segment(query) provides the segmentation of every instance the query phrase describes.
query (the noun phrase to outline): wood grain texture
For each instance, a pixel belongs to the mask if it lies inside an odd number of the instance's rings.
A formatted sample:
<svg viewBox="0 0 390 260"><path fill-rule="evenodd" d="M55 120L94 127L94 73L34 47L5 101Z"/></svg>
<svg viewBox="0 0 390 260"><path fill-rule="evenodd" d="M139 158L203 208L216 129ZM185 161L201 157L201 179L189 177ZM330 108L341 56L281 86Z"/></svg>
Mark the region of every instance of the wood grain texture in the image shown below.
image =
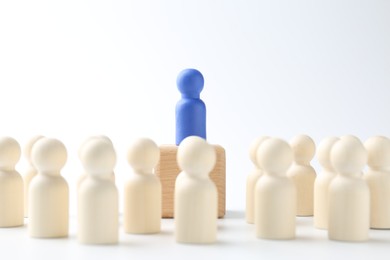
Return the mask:
<svg viewBox="0 0 390 260"><path fill-rule="evenodd" d="M174 196L175 182L176 178L181 171L176 161L176 158L178 146L174 145L160 145L160 160L155 170L156 175L160 178L162 189L162 218L172 218L174 215ZM226 160L225 151L223 147L219 145L214 145L217 155L216 165L210 174L210 176L216 185L218 190L218 217L221 218L225 215L226 209Z"/></svg>

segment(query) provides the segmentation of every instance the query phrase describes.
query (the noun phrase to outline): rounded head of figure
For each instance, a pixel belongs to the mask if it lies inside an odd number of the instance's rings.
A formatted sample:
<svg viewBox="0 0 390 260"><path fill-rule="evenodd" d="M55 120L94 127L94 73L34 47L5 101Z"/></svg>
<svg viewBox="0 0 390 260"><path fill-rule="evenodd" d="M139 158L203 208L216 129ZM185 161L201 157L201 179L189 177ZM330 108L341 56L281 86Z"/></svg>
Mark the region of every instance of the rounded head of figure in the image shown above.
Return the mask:
<svg viewBox="0 0 390 260"><path fill-rule="evenodd" d="M367 152L363 145L360 141L353 138L340 138L340 140L335 143L331 149L331 162L335 171L341 174L346 175L357 176L355 175L360 174L367 161L368 155L367 157Z"/></svg>
<svg viewBox="0 0 390 260"><path fill-rule="evenodd" d="M83 166L87 173L93 176L101 177L110 176L116 163L116 154L112 144L101 138L92 139L85 144L80 155L80 159L83 165Z"/></svg>
<svg viewBox="0 0 390 260"><path fill-rule="evenodd" d="M269 138L263 142L257 151L257 160L262 169L268 174L272 175L285 176L287 171L291 164L293 160L293 153L292 149L289 144L285 141L278 138Z"/></svg>
<svg viewBox="0 0 390 260"><path fill-rule="evenodd" d="M365 147L368 153L368 159L367 163L369 167L376 169L390 170L390 139L386 137L382 136L373 136L375 137L370 137L364 144Z"/></svg>
<svg viewBox="0 0 390 260"><path fill-rule="evenodd" d="M330 153L333 146L340 138L334 137L329 137L324 139L320 142L320 143L317 148L317 156L318 160L322 167L329 170L333 170L333 167L330 160Z"/></svg>
<svg viewBox="0 0 390 260"><path fill-rule="evenodd" d="M14 138L10 137L1 137L0 140L0 168L7 169L14 169L21 156L21 149L19 144Z"/></svg>
<svg viewBox="0 0 390 260"><path fill-rule="evenodd" d="M79 148L78 153L79 158L81 158L81 155L85 146L89 141L97 139L100 139L107 142L113 146L113 144L110 138L104 135L99 135L95 136L91 136L85 139L82 143Z"/></svg>
<svg viewBox="0 0 390 260"><path fill-rule="evenodd" d="M183 97L188 98L199 98L200 94L200 93L203 89L204 85L204 80L203 76L198 70L194 69L186 69L182 71L178 74L177 81L177 86Z"/></svg>
<svg viewBox="0 0 390 260"><path fill-rule="evenodd" d="M159 148L156 143L152 140L148 138L139 138L132 142L132 143L129 147L127 155L127 159L129 164L136 172L143 173L152 173L160 158L160 152Z"/></svg>
<svg viewBox="0 0 390 260"><path fill-rule="evenodd" d="M37 169L39 173L51 175L60 175L61 168L65 165L67 158L67 151L63 143L56 139L44 137L40 139L33 145L31 153L32 162Z"/></svg>
<svg viewBox="0 0 390 260"><path fill-rule="evenodd" d="M26 159L31 163L31 152L33 145L40 139L44 137L40 135L38 135L33 137L27 142L27 143L24 148L23 153Z"/></svg>
<svg viewBox="0 0 390 260"><path fill-rule="evenodd" d="M313 158L315 154L315 148L316 150L315 144L312 138L306 135L297 135L290 141L290 145L293 151L294 157L294 161L299 164L309 164L310 162Z"/></svg>
<svg viewBox="0 0 390 260"><path fill-rule="evenodd" d="M344 135L339 138L341 139L350 140L354 140L358 142L362 143L360 139L357 137L353 135L349 135L351 134L347 135Z"/></svg>
<svg viewBox="0 0 390 260"><path fill-rule="evenodd" d="M263 136L256 138L251 144L249 150L249 156L254 165L258 168L259 168L259 166L257 162L256 155L257 151L259 147L265 140L269 138L268 136Z"/></svg>
<svg viewBox="0 0 390 260"><path fill-rule="evenodd" d="M181 170L185 172L189 175L194 177L207 178L214 167L216 162L216 153L215 148L202 138L197 136L191 136L186 138L180 143L177 154L177 162Z"/></svg>

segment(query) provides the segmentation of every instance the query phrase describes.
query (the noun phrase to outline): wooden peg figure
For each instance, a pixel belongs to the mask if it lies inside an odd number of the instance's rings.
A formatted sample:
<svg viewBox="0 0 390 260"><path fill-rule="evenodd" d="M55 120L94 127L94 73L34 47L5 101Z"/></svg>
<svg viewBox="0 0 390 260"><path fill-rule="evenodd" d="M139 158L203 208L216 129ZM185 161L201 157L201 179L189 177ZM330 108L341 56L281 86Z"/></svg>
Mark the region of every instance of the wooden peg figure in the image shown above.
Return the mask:
<svg viewBox="0 0 390 260"><path fill-rule="evenodd" d="M374 136L367 140L364 145L368 153L368 171L362 176L367 183L370 189L371 200L370 204L371 208L370 223L370 227L376 229L390 229L390 141L387 137L381 136Z"/></svg>
<svg viewBox="0 0 390 260"><path fill-rule="evenodd" d="M206 107L204 103L200 98L200 93L203 89L204 85L204 79L202 74L197 69L184 69L179 75L177 79L177 86L181 94L181 98L176 105L176 145L180 144L182 140L189 136L198 136L206 139Z"/></svg>
<svg viewBox="0 0 390 260"><path fill-rule="evenodd" d="M91 136L89 137L85 140L84 141L79 148L78 153L79 160L80 158L84 148L90 141L98 139L106 142L111 145L114 150L114 148L113 144L110 138L104 135L98 135L96 136ZM84 172L85 173L82 173L78 179L77 184L77 190L78 190L82 182L87 178L88 174ZM110 180L114 182L115 184L115 175L113 171L110 176Z"/></svg>
<svg viewBox="0 0 390 260"><path fill-rule="evenodd" d="M331 183L329 189L329 211L328 234L329 238L333 240L348 241L364 241L368 239L368 235L370 220L370 194L368 186L365 181L361 178L361 172L367 161L367 152L361 142L352 138L342 138L334 144L331 153L331 163L338 174Z"/></svg>
<svg viewBox="0 0 390 260"><path fill-rule="evenodd" d="M321 141L319 145L317 150L317 154L318 160L322 168L322 170L319 175L317 175L314 186L314 227L322 229L328 229L328 207L329 186L331 182L337 174L334 169L331 163L330 158L330 153L333 146L340 138L334 137L328 137Z"/></svg>
<svg viewBox="0 0 390 260"><path fill-rule="evenodd" d="M162 188L159 178L154 174L153 170L156 166L160 157L160 150L153 140L145 138L141 138L136 140L130 145L127 156L128 162L133 169L133 173L125 184L124 193L124 229L126 233L141 234L159 233L161 228L162 204Z"/></svg>
<svg viewBox="0 0 390 260"><path fill-rule="evenodd" d="M314 156L315 152L315 143L309 136L305 135L298 135L291 140L290 144L294 154L294 161L287 173L287 176L294 181L297 189L297 216L313 216L314 200L314 184L316 176L316 173L314 169L310 164L310 162Z"/></svg>
<svg viewBox="0 0 390 260"><path fill-rule="evenodd" d="M111 180L113 169L116 163L116 154L113 147L110 143L103 139L96 138L85 144L80 155L80 159L87 174L87 176L78 189L78 239L80 243L87 244L114 244L118 242L118 225L119 211L118 192L114 182Z"/></svg>
<svg viewBox="0 0 390 260"><path fill-rule="evenodd" d="M180 243L193 243L197 244L212 243L216 241L217 229L218 196L216 186L209 176L209 174L214 167L216 162L216 155L215 148L209 144L202 138L195 136L191 136L183 140L178 148L177 161L179 166L182 171L177 178L175 186L174 207L175 235L176 241Z"/></svg>
<svg viewBox="0 0 390 260"><path fill-rule="evenodd" d="M291 239L295 238L295 232L296 226L295 221L297 197L296 188L293 181L286 176L286 172L293 160L293 152L289 144L282 140L277 138L269 138L263 142L257 151L257 160L264 172L263 176L259 179L256 185L255 196L255 219L256 235L258 238L271 239Z"/></svg>
<svg viewBox="0 0 390 260"><path fill-rule="evenodd" d="M14 227L24 225L23 198L23 180L20 174L15 170L15 166L19 160L21 155L21 150L17 141L10 137L2 137L0 140L0 228L9 227Z"/></svg>
<svg viewBox="0 0 390 260"><path fill-rule="evenodd" d="M23 177L24 185L24 216L28 218L28 199L29 189L30 183L33 177L37 176L37 171L31 160L31 153L32 147L36 141L37 141L43 137L44 136L37 135L39 136L35 136L29 140L24 149L24 155L29 164L28 168L26 172Z"/></svg>
<svg viewBox="0 0 390 260"><path fill-rule="evenodd" d="M28 227L30 236L38 238L55 238L68 236L69 192L67 181L61 175L61 168L65 165L67 158L67 152L63 143L56 139L46 138L41 138L33 145L31 153L33 163L37 169L38 173L32 180L30 184L28 209L29 217L29 222Z"/></svg>
<svg viewBox="0 0 390 260"><path fill-rule="evenodd" d="M247 223L253 224L254 222L254 205L255 187L258 180L262 175L263 174L263 170L262 170L257 162L256 155L257 150L259 146L260 146L262 142L269 138L269 137L265 136L261 136L263 137L256 138L253 142L250 147L249 154L249 156L251 160L254 165L254 168L250 174L248 175L246 185L246 219Z"/></svg>

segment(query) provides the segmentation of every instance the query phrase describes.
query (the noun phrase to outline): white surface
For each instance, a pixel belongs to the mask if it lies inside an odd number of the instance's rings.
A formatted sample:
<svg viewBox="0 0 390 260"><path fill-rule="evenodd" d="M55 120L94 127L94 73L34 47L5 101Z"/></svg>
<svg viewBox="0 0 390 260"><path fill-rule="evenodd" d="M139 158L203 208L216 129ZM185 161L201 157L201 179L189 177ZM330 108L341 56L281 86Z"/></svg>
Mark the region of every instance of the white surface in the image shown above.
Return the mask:
<svg viewBox="0 0 390 260"><path fill-rule="evenodd" d="M66 239L32 239L27 237L27 227L4 229L0 229L0 242L2 249L2 254L17 259L119 259L213 259L335 259L368 259L369 257L377 259L388 259L390 236L389 231L370 230L370 241L365 243L353 243L337 242L328 240L326 231L312 228L312 218L297 218L297 236L296 240L281 241L263 240L255 238L254 226L245 223L243 212L239 211L229 211L226 218L218 221L218 243L211 245L195 245L177 244L174 240L172 219L163 220L161 234L153 235L131 235L120 232L120 244L111 246L88 246L78 244L75 230L74 218L72 218L70 237Z"/></svg>
<svg viewBox="0 0 390 260"><path fill-rule="evenodd" d="M23 145L35 134L58 138L67 145L69 157L62 174L70 184L71 213L75 213L75 186L78 177L83 171L77 156L78 147L87 136L105 134L111 138L117 150L118 160L116 170L118 189L122 193L124 180L131 170L126 161L126 151L132 139L142 136L150 137L159 144L174 143L174 107L180 95L176 88L175 79L180 70L191 66L199 69L205 77L205 87L201 96L207 106L207 130L209 142L223 145L227 154L227 208L243 210L245 206L245 178L253 168L248 155L250 142L260 135L277 136L288 140L297 134L306 133L318 143L324 136L354 134L364 140L375 134L390 135L389 105L390 87L390 1L380 0L279 0L210 1L206 0L131 0L71 0L67 1L35 0L0 1L0 85L2 96L0 104L1 126L0 135L12 135ZM258 253L258 258L263 254L276 253L288 256L294 247L295 257L310 253L313 258L351 254L376 258L387 244L381 240L375 243L353 245L328 243L321 240L310 240L310 236L294 242L283 242L269 248L270 242L257 242L245 231L243 242L230 242L208 249L220 254L233 251L242 254ZM14 254L35 251L28 256L72 256L80 251L65 250L72 247L73 242L23 240L24 246L18 246ZM164 252L180 255L191 246L178 250L167 247L166 251L148 250L149 241L133 251L164 256ZM132 254L130 243L125 247L96 249L97 256L110 256L110 250L120 250ZM20 240L22 235L6 237L2 234L0 239ZM22 171L27 167L23 159L17 167ZM193 256L206 252L195 247ZM285 250L280 245L290 246L291 251ZM384 236L390 236L389 232L378 232ZM240 229L233 224L228 230ZM13 232L7 229L0 232Z"/></svg>

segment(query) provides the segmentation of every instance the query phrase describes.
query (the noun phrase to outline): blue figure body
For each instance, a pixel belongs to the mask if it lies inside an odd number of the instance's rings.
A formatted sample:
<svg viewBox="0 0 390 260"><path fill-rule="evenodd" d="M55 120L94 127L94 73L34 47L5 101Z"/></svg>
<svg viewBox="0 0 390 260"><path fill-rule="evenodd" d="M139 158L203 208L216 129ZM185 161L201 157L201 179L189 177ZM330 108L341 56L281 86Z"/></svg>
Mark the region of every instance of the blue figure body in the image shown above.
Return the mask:
<svg viewBox="0 0 390 260"><path fill-rule="evenodd" d="M178 102L176 106L176 145L180 144L182 140L189 136L198 136L206 139L206 107L204 103L200 98L200 92L202 91L204 84L204 79L201 73L194 69L186 69L179 74L177 80L177 85L182 97Z"/></svg>

